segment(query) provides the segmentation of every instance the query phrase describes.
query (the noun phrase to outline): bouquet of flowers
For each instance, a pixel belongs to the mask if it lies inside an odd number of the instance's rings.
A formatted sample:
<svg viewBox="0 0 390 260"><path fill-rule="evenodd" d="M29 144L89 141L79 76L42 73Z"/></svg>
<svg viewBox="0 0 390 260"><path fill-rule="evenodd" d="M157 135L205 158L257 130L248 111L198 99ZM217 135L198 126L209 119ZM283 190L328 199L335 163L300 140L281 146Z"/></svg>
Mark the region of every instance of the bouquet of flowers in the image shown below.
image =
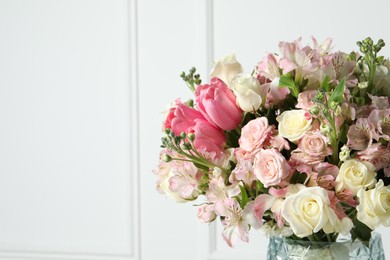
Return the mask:
<svg viewBox="0 0 390 260"><path fill-rule="evenodd" d="M366 242L370 239L371 231L381 225L390 226L390 61L377 54L385 44L381 39L375 44L371 38L357 42L361 52L332 52L332 40L328 39L320 44L313 38L313 45L303 46L300 40L279 43L280 54L269 53L257 65L250 74L243 73L243 68L233 55L227 55L216 62L211 72L211 81L204 85L194 68L180 75L194 94L194 100L184 101L177 99L169 110L163 124L162 148L159 165L155 170L157 178L157 190L179 202L197 201L199 221L207 223L220 219L224 228L222 236L229 246L233 246L236 240L248 241L249 229L262 229L267 235L274 236L280 235L294 239L316 241L335 241L339 234L348 235Z"/></svg>

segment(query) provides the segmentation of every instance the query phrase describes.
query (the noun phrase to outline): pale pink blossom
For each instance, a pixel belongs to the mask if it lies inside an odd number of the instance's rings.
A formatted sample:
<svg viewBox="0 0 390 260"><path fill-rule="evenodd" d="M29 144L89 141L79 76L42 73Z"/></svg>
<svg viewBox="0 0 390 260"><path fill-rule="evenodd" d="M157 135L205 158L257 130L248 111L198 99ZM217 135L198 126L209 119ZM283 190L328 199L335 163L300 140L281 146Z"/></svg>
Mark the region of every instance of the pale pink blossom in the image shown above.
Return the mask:
<svg viewBox="0 0 390 260"><path fill-rule="evenodd" d="M173 173L169 180L169 186L170 190L177 193L182 198L186 200L194 200L199 196L200 192L198 188L202 174L199 170L194 164L190 162L180 161L176 161L174 164Z"/></svg>
<svg viewBox="0 0 390 260"><path fill-rule="evenodd" d="M221 212L221 214L224 218L222 221L224 228L222 235L227 244L232 248L237 239L247 242L249 241L248 233L249 231L249 227L248 223L244 220L243 215L243 211L238 203L235 199L229 198L224 201L224 205L225 211Z"/></svg>
<svg viewBox="0 0 390 260"><path fill-rule="evenodd" d="M262 219L266 211L269 210L273 213L276 221L279 228L282 228L284 224L284 220L281 214L281 208L283 200L282 198L275 197L268 194L262 194L258 196L257 196L254 202L254 209L255 215L259 222L260 222L264 221Z"/></svg>
<svg viewBox="0 0 390 260"><path fill-rule="evenodd" d="M371 112L368 118L371 122L376 128L381 135L380 137L381 137L387 140L390 140L390 108L386 109L382 110L376 109Z"/></svg>
<svg viewBox="0 0 390 260"><path fill-rule="evenodd" d="M264 107L267 108L271 108L271 107L279 104L284 101L287 97L288 94L290 94L290 90L286 87L280 87L279 84L279 78L275 78L272 82L263 84L261 86L263 93L267 93L265 95L265 102Z"/></svg>
<svg viewBox="0 0 390 260"><path fill-rule="evenodd" d="M279 87L279 79L281 75L279 68L279 58L273 54L269 54L261 60L256 68L257 77L260 83L260 92L262 99L264 103L264 107L267 108L271 107L272 105L276 105L283 101L290 92L290 90L286 87Z"/></svg>
<svg viewBox="0 0 390 260"><path fill-rule="evenodd" d="M273 133L274 126L268 124L268 120L265 116L252 120L242 128L241 135L239 142L240 148L248 152L255 152L261 149L267 140Z"/></svg>
<svg viewBox="0 0 390 260"><path fill-rule="evenodd" d="M261 150L257 153L255 157L253 166L256 177L263 183L265 188L272 186L281 184L281 182L289 176L290 172L290 167L284 156L276 149L269 149L265 150Z"/></svg>
<svg viewBox="0 0 390 260"><path fill-rule="evenodd" d="M188 198L185 198L177 191L172 190L170 186L170 180L177 172L178 167L181 168L177 163L178 161L165 162L162 158L166 154L172 157L177 158L181 158L180 155L173 153L170 149L165 149L160 152L160 160L159 164L157 168L153 170L157 177L156 188L159 193L164 194L171 199L181 203L186 202L193 199L192 197ZM197 191L190 188L194 193L194 195L197 195Z"/></svg>
<svg viewBox="0 0 390 260"><path fill-rule="evenodd" d="M366 149L357 153L359 159L370 162L371 163L375 166L376 170L378 170L384 168L390 167L390 146L388 145L387 147L379 143L375 143Z"/></svg>
<svg viewBox="0 0 390 260"><path fill-rule="evenodd" d="M198 209L198 217L201 223L209 223L215 220L216 216L215 212L214 211L214 205L212 204L202 204Z"/></svg>
<svg viewBox="0 0 390 260"><path fill-rule="evenodd" d="M251 183L256 180L256 176L254 175L253 170L252 162L249 160L242 160L238 162L238 163L232 172L232 173L229 178L229 182L233 183L240 180L244 182L245 184L249 185L253 184Z"/></svg>
<svg viewBox="0 0 390 260"><path fill-rule="evenodd" d="M375 96L368 94L368 95L372 101L371 107L374 109L379 109L379 110L388 108L390 107L389 100L390 102L390 97L384 96Z"/></svg>
<svg viewBox="0 0 390 260"><path fill-rule="evenodd" d="M295 79L300 80L304 78L308 74L313 72L317 70L319 66L319 61L314 59L313 56L314 52L309 46L301 47L301 37L299 39L293 42L279 42L279 48L282 54L282 58L280 61L280 66L283 70L283 75L294 70L295 74Z"/></svg>
<svg viewBox="0 0 390 260"><path fill-rule="evenodd" d="M379 138L378 134L376 133L374 125L373 125L369 119L365 118L358 118L358 119L354 125L350 126L349 130L347 134L348 139L347 144L349 147L355 150L363 150L371 146L373 139L378 140Z"/></svg>
<svg viewBox="0 0 390 260"><path fill-rule="evenodd" d="M207 198L209 202L214 203L215 206L214 209L217 215L221 215L226 210L225 207L225 200L226 200L233 197L238 195L240 193L240 189L238 185L237 184L233 184L228 186L226 185L224 180L221 176L217 176L219 177L212 178L209 183L209 188L207 192L206 193L206 198Z"/></svg>
<svg viewBox="0 0 390 260"><path fill-rule="evenodd" d="M215 77L211 79L210 84L200 85L197 87L195 91L197 106L198 109L207 120L207 121L216 126L224 130L231 130L236 128L240 123L242 119L242 112L240 108L236 105L236 97L223 81Z"/></svg>
<svg viewBox="0 0 390 260"><path fill-rule="evenodd" d="M279 57L273 54L269 53L259 62L257 67L256 68L256 72L262 76L263 76L272 81L273 79L278 78L281 76L279 65L279 61L280 61Z"/></svg>
<svg viewBox="0 0 390 260"><path fill-rule="evenodd" d="M323 162L316 165L314 165L314 171L317 172L317 177L315 181L317 182L318 186L319 186L325 189L330 190L335 187L335 180L339 171L339 168L335 165L325 162Z"/></svg>

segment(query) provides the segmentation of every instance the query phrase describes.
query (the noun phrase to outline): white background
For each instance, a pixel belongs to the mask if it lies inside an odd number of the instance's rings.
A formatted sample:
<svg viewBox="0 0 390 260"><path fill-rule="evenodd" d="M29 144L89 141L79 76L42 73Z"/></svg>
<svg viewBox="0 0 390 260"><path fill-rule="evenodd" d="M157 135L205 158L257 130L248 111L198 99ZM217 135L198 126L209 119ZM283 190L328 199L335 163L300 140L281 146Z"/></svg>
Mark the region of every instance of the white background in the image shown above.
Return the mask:
<svg viewBox="0 0 390 260"><path fill-rule="evenodd" d="M0 0L0 259L83 259L144 260L265 259L267 240L261 233L252 232L249 244L242 243L232 250L221 241L220 226L199 224L196 215L196 208L190 204L176 204L155 191L155 178L151 171L157 164L161 134L162 113L168 104L178 97L191 98L191 94L179 77L180 72L196 65L205 82L214 59L234 51L248 73L267 52L276 52L278 41L291 41L301 36L306 44L312 35L323 41L327 37L333 37L336 50L357 50L355 42L369 36L375 39L382 38L388 43L382 54L390 56L389 4L387 0L368 1L304 1L154 0ZM390 229L381 229L384 245L390 244ZM390 250L385 247L386 254L390 256Z"/></svg>

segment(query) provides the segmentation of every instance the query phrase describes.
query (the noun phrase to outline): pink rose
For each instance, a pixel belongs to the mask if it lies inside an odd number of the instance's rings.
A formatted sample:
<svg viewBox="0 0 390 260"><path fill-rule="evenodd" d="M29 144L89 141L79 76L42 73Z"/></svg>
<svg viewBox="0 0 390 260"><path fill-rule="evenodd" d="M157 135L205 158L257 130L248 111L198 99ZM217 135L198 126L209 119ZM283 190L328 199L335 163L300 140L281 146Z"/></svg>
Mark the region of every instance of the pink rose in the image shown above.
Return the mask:
<svg viewBox="0 0 390 260"><path fill-rule="evenodd" d="M309 111L309 109L315 106L315 104L312 100L315 96L317 94L317 90L309 90L311 91L307 91L301 92L298 96L298 102L296 106L296 108L300 108L304 110Z"/></svg>
<svg viewBox="0 0 390 260"><path fill-rule="evenodd" d="M298 145L298 149L294 150L292 154L291 158L302 163L311 165L316 164L323 162L325 157L332 154L332 149L329 147L327 139L321 132L317 131L312 133L306 133L300 140Z"/></svg>
<svg viewBox="0 0 390 260"><path fill-rule="evenodd" d="M231 130L236 128L240 123L242 119L242 112L240 108L236 105L236 98L232 92L223 81L218 78L212 78L210 84L200 85L196 88L195 92L197 105L198 109L207 120L212 124L224 130Z"/></svg>
<svg viewBox="0 0 390 260"><path fill-rule="evenodd" d="M264 144L267 140L273 133L274 126L269 126L267 117L256 118L256 119L252 120L242 128L241 135L239 142L240 148L248 152L253 152L258 150L263 147Z"/></svg>
<svg viewBox="0 0 390 260"><path fill-rule="evenodd" d="M282 180L288 177L290 172L290 167L283 155L275 149L268 149L266 150L261 150L256 154L253 167L254 169L254 173L259 180L263 183L265 188L275 185L281 184Z"/></svg>

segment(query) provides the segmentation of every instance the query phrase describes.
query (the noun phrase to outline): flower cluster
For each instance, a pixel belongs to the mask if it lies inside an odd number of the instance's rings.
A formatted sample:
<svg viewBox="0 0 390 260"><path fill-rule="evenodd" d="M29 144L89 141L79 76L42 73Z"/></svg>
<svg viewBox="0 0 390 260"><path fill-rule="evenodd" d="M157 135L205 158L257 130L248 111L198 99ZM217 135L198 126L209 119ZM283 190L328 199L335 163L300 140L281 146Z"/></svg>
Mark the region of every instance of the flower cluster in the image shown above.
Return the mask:
<svg viewBox="0 0 390 260"><path fill-rule="evenodd" d="M237 239L247 241L250 228L261 229L268 235L280 235L300 240L334 241L339 234L350 235L365 242L369 241L371 231L380 225L390 226L390 61L377 54L385 44L381 39L375 44L370 37L358 43L361 52L332 52L332 40L328 39L320 44L313 38L313 45L303 45L300 38L293 42L283 42L279 44L280 54L269 54L260 61L250 74L244 73L243 68L233 55L227 55L215 63L209 83L203 84L195 69L181 75L194 94L194 99L186 102L177 99L168 112L163 124L164 134L159 166L155 169L158 190L179 202L196 201L198 206L198 216L201 222L208 223L220 218L224 228L223 237L231 247Z"/></svg>

